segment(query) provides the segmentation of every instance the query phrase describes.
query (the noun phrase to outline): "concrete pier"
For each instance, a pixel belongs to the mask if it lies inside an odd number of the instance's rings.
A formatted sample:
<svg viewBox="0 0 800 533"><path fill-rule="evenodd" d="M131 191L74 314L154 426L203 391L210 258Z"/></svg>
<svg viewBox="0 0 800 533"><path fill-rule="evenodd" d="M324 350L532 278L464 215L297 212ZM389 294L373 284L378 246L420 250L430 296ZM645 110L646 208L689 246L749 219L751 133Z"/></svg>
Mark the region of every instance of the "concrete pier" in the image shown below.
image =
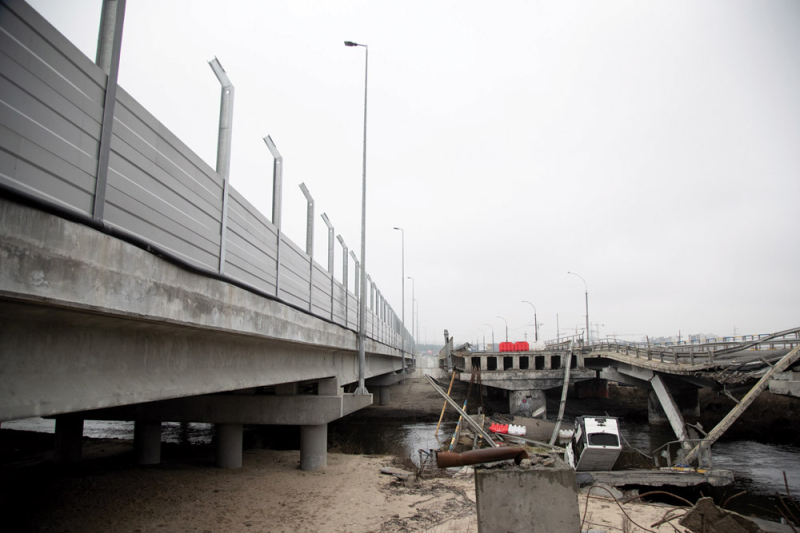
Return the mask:
<svg viewBox="0 0 800 533"><path fill-rule="evenodd" d="M690 419L700 417L700 412L698 388L685 388L683 389L676 389L672 391L674 400L682 416ZM670 424L670 420L663 408L654 390L650 390L648 394L648 422L652 425L666 425Z"/></svg>
<svg viewBox="0 0 800 533"><path fill-rule="evenodd" d="M160 464L161 448L161 422L143 421L136 421L134 425L134 449L138 464L143 465Z"/></svg>
<svg viewBox="0 0 800 533"><path fill-rule="evenodd" d="M300 469L306 471L314 471L327 466L327 424L322 424L318 425L304 425L300 427Z"/></svg>
<svg viewBox="0 0 800 533"><path fill-rule="evenodd" d="M534 390L522 391L512 390L508 392L509 402L509 413L515 416L531 417L534 411L542 407L546 408L546 399L544 390ZM546 409L545 412L541 417L546 417Z"/></svg>
<svg viewBox="0 0 800 533"><path fill-rule="evenodd" d="M242 438L243 432L243 428L242 424L229 424L216 424L216 435L217 439L216 446L216 466L220 468L233 469L242 467L242 449L243 443Z"/></svg>
<svg viewBox="0 0 800 533"><path fill-rule="evenodd" d="M381 386L377 387L379 395L379 399L378 406L388 406L390 402L390 386Z"/></svg>
<svg viewBox="0 0 800 533"><path fill-rule="evenodd" d="M65 464L76 463L80 461L82 452L82 439L84 420L80 418L72 417L57 417L55 428L55 441L53 461L58 464Z"/></svg>

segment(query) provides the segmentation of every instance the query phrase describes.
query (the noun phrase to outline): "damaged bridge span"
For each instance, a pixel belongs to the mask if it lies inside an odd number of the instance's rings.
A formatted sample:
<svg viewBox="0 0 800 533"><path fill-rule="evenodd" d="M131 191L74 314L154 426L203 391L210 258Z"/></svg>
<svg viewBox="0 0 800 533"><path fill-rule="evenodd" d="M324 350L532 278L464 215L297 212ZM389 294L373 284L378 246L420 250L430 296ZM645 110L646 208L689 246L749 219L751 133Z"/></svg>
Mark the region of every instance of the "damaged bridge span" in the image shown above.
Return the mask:
<svg viewBox="0 0 800 533"><path fill-rule="evenodd" d="M607 382L612 381L648 389L648 418L651 423L669 423L680 441L701 439L694 428L684 422L684 416L695 417L700 415L698 392L700 388L709 388L731 397L738 405L724 420L725 428L716 427L711 433L716 440L761 391L769 389L772 393L800 397L800 368L793 370L800 356L800 327L742 341L709 345L687 344L671 346L646 346L609 339L587 345L568 341L549 344L545 350L508 353L453 351L450 343L442 352L442 365L458 372L473 368L480 369L484 385L507 391L511 414L529 415L532 411L546 406L544 390L563 386L565 375L580 397L607 395ZM469 379L465 372L460 379Z"/></svg>

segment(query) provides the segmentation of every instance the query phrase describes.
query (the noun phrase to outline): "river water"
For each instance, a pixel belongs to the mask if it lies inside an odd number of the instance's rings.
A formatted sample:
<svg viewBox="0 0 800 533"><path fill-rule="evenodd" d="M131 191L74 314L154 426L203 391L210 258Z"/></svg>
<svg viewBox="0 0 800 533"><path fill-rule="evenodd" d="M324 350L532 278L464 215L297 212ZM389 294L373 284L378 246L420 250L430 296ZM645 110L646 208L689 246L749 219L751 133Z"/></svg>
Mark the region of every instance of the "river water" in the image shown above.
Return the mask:
<svg viewBox="0 0 800 533"><path fill-rule="evenodd" d="M735 486L726 488L730 493L745 490L752 495L773 495L777 492L785 495L784 472L792 495L800 495L800 447L760 443L752 441L722 441L712 447L714 467L733 470L736 479ZM455 424L451 422L444 423L436 436L436 423L405 423L379 420L350 422L345 418L329 425L329 444L345 453L388 454L408 458L418 464L420 450L438 449L449 443ZM670 428L621 420L621 434L631 446L648 453L669 441L676 440ZM245 427L245 447L296 448L299 443L299 431L293 432L290 425L279 430L267 427ZM162 428L162 441L179 444L210 444L214 434L214 425L201 423L163 423ZM133 422L85 421L84 437L133 439ZM3 423L2 428L50 433L54 433L54 420L34 418ZM563 427L573 427L571 420ZM282 438L268 438L268 434Z"/></svg>

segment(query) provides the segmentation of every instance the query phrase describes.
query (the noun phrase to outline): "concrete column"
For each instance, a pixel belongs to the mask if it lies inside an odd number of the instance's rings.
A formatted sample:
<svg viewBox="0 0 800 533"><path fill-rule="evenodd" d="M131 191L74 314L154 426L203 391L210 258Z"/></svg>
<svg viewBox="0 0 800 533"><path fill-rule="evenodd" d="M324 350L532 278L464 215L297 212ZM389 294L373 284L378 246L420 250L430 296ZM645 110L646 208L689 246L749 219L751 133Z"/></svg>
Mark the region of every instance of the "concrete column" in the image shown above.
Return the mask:
<svg viewBox="0 0 800 533"><path fill-rule="evenodd" d="M652 389L648 393L648 421L650 425L669 425L669 420L664 411L656 394Z"/></svg>
<svg viewBox="0 0 800 533"><path fill-rule="evenodd" d="M542 407L546 407L546 401L544 391L540 390L532 390L528 391L509 391L509 413L516 416L531 417L534 411ZM546 412L540 417L545 418Z"/></svg>
<svg viewBox="0 0 800 533"><path fill-rule="evenodd" d="M220 468L233 469L242 467L242 452L243 444L242 440L243 430L242 424L216 424L216 466Z"/></svg>
<svg viewBox="0 0 800 533"><path fill-rule="evenodd" d="M300 469L306 471L314 471L327 466L327 424L319 425L306 425L300 426Z"/></svg>
<svg viewBox="0 0 800 533"><path fill-rule="evenodd" d="M136 421L134 427L134 448L138 464L143 465L160 464L161 444L161 422L143 421Z"/></svg>
<svg viewBox="0 0 800 533"><path fill-rule="evenodd" d="M379 386L374 388L378 389L379 397L379 401L378 406L388 406L390 402L390 386Z"/></svg>
<svg viewBox="0 0 800 533"><path fill-rule="evenodd" d="M55 429L55 441L53 461L58 464L67 464L80 462L82 449L82 437L84 421L83 419L72 417L57 417Z"/></svg>
<svg viewBox="0 0 800 533"><path fill-rule="evenodd" d="M682 416L691 419L700 417L699 394L699 390L692 388L676 390L673 398ZM670 424L670 420L663 408L659 399L654 390L650 390L648 394L648 422L652 425L665 425Z"/></svg>
<svg viewBox="0 0 800 533"><path fill-rule="evenodd" d="M338 378L329 378L327 379L323 379L318 382L318 395L323 396L343 396L343 391L338 382Z"/></svg>

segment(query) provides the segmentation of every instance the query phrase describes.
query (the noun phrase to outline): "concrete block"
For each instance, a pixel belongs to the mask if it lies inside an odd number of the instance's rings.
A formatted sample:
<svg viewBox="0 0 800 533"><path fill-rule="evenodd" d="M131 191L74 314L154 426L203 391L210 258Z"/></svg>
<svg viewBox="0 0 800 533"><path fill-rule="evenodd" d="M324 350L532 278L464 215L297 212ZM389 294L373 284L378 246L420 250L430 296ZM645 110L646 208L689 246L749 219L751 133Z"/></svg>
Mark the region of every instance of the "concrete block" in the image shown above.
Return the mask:
<svg viewBox="0 0 800 533"><path fill-rule="evenodd" d="M546 407L546 400L544 390L513 390L509 392L509 411L511 415L526 417L532 417L533 413L541 407ZM546 411L542 416L546 417Z"/></svg>
<svg viewBox="0 0 800 533"><path fill-rule="evenodd" d="M553 467L543 467L526 470L517 469L499 470L476 469L475 476L478 521L478 529L479 533L510 532L542 533L549 532L580 532L580 523L576 484L574 471L561 461Z"/></svg>

